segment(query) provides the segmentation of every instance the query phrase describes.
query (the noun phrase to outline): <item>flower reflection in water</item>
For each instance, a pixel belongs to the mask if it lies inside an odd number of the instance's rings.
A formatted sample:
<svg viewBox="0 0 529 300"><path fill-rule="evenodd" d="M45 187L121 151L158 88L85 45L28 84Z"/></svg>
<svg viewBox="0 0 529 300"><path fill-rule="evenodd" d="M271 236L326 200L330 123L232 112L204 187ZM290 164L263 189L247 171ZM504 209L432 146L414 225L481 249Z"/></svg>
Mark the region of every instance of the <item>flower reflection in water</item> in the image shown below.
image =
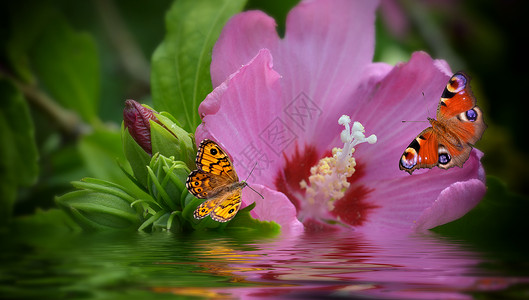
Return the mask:
<svg viewBox="0 0 529 300"><path fill-rule="evenodd" d="M294 238L284 237L280 239L242 246L224 241L204 241L196 245L202 249L196 252L202 272L211 274L228 283L228 287L200 289L203 296L250 298L295 297L299 298L340 297L369 297L399 299L472 299L471 293L504 289L514 284L529 281L525 279L498 277L492 272L479 267L484 261L479 255L463 245L431 235L420 235L409 237L387 238L369 238L358 233L341 233L309 234ZM177 288L158 288L154 291L187 295L188 290Z"/></svg>

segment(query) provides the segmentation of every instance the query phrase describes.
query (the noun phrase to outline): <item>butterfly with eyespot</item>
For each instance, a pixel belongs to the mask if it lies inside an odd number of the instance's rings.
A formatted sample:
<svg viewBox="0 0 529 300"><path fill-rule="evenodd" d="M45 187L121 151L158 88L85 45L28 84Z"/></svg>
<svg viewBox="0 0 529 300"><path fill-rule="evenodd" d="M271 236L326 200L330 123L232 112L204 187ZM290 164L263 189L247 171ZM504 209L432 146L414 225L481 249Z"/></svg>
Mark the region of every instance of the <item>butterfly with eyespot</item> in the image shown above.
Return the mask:
<svg viewBox="0 0 529 300"><path fill-rule="evenodd" d="M462 72L456 72L449 80L442 94L436 114L437 120L428 117L431 126L424 130L411 142L402 155L399 162L399 168L411 174L415 170L421 168L430 168L437 166L443 169L447 169L455 166L462 167L468 158L473 146L481 137L487 126L484 122L482 111L476 104L476 100L470 88L470 77Z"/></svg>
<svg viewBox="0 0 529 300"><path fill-rule="evenodd" d="M189 192L199 199L207 199L194 211L193 215L195 219L202 219L209 215L214 220L220 222L226 222L232 219L237 213L241 206L241 199L242 189L248 185L244 180L240 182L231 162L227 154L222 150L218 144L213 141L208 139L204 139L199 146L195 162L198 169L191 172L186 181L186 186Z"/></svg>

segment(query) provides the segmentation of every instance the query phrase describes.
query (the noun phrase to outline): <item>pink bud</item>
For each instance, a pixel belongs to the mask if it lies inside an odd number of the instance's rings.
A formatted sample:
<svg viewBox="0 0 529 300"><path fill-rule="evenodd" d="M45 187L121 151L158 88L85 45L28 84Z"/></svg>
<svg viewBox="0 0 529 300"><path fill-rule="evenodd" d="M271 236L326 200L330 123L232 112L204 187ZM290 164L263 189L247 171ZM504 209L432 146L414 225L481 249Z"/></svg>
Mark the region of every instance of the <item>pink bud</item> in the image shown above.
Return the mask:
<svg viewBox="0 0 529 300"><path fill-rule="evenodd" d="M124 121L125 128L128 128L130 134L137 143L150 155L152 155L152 150L150 128L150 120L159 121L154 115L154 111L143 106L139 103L133 100L126 100L125 104L125 108L123 113Z"/></svg>

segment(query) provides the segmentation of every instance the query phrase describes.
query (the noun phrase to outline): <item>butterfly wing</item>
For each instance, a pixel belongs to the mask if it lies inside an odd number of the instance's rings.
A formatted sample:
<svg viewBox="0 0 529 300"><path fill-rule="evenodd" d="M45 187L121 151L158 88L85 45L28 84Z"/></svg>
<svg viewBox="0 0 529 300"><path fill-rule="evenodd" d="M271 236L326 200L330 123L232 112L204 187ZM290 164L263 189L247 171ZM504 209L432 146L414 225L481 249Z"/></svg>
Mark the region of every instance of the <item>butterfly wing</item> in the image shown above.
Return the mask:
<svg viewBox="0 0 529 300"><path fill-rule="evenodd" d="M196 159L196 164L198 169L206 173L210 173L216 175L228 178L230 182L237 182L239 181L238 177L228 156L220 147L219 145L208 139L204 139L201 143L199 147Z"/></svg>
<svg viewBox="0 0 529 300"><path fill-rule="evenodd" d="M406 171L411 174L415 169L422 168L431 168L437 165L438 159L438 140L431 126L423 131L411 142L402 155L399 164L399 168Z"/></svg>
<svg viewBox="0 0 529 300"><path fill-rule="evenodd" d="M468 144L473 145L480 139L487 126L484 122L483 118L483 114L481 110L476 104L476 100L472 92L470 85L470 77L462 72L457 72L451 77L444 90L437 111L437 120L449 130L450 134L449 138L454 138L460 141L461 144Z"/></svg>
<svg viewBox="0 0 529 300"><path fill-rule="evenodd" d="M220 189L231 184L238 182L238 177L233 167L229 158L223 150L213 141L206 139L201 142L199 147L196 159L197 169L191 172L186 181L186 187L195 197L203 199L213 196L218 193Z"/></svg>
<svg viewBox="0 0 529 300"><path fill-rule="evenodd" d="M221 198L217 197L218 198L214 198L207 200L197 207L193 213L194 218L197 219L202 219L210 214L213 210L220 202Z"/></svg>
<svg viewBox="0 0 529 300"><path fill-rule="evenodd" d="M222 222L226 222L232 219L236 215L242 204L241 199L241 187L228 193L226 193L210 199L201 204L193 213L195 219L201 219L209 215L215 221Z"/></svg>
<svg viewBox="0 0 529 300"><path fill-rule="evenodd" d="M240 188L233 191L232 193L226 194L222 201L216 206L210 214L211 218L216 221L221 222L226 222L232 219L236 215L242 204L241 199L241 190Z"/></svg>

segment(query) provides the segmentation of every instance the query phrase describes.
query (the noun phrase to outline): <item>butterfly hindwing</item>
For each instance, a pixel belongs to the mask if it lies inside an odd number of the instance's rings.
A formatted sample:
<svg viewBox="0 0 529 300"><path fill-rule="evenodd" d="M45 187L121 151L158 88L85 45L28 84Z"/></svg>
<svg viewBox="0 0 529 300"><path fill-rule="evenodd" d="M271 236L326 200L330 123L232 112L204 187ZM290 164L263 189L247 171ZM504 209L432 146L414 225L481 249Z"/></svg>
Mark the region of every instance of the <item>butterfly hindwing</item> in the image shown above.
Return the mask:
<svg viewBox="0 0 529 300"><path fill-rule="evenodd" d="M197 219L201 219L209 215L218 204L220 199L218 198L215 198L207 200L197 207L193 213L194 218Z"/></svg>
<svg viewBox="0 0 529 300"><path fill-rule="evenodd" d="M236 189L231 194L227 194L225 198L216 206L210 214L211 218L216 221L221 222L226 222L232 219L237 213L242 204L241 199L241 189Z"/></svg>
<svg viewBox="0 0 529 300"><path fill-rule="evenodd" d="M422 168L431 168L437 165L438 159L438 143L437 139L433 133L432 127L429 127L419 134L409 145L405 150L401 157L399 164L400 169L408 171L411 174L415 169Z"/></svg>
<svg viewBox="0 0 529 300"><path fill-rule="evenodd" d="M236 215L242 204L241 199L241 189L237 189L229 193L225 194L208 200L203 203L195 210L193 214L196 219L201 219L209 215L214 221L222 222L226 222L232 219Z"/></svg>

